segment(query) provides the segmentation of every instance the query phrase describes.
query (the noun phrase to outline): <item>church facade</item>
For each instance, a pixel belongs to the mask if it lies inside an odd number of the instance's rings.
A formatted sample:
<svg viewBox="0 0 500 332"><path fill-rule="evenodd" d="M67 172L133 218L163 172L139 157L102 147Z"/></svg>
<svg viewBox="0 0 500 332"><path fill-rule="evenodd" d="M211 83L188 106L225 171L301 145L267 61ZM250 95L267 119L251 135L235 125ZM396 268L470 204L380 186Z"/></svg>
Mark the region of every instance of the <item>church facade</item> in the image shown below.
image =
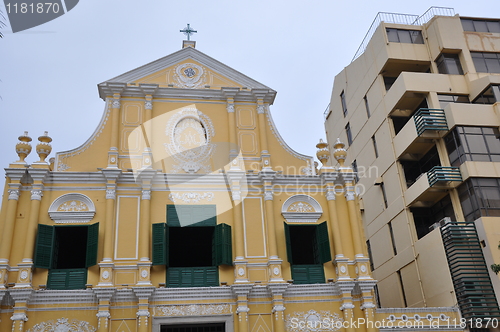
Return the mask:
<svg viewBox="0 0 500 332"><path fill-rule="evenodd" d="M144 331L385 331L399 325L426 331L458 331L459 317L456 308L377 308L374 287L355 188L355 173L342 162L347 158L344 144L339 141L332 147L320 141L317 156L323 165L318 170L313 158L293 151L278 134L269 111L277 92L195 49L193 41L185 41L182 50L99 84L99 93L105 104L104 114L98 127L86 142L73 150L60 152L47 162L51 139L47 133L39 137L35 149L41 160L28 164L25 159L32 150L28 133L20 136L16 149L20 159L8 166L0 219L0 330L36 332L57 331ZM331 167L330 152L341 167Z"/></svg>

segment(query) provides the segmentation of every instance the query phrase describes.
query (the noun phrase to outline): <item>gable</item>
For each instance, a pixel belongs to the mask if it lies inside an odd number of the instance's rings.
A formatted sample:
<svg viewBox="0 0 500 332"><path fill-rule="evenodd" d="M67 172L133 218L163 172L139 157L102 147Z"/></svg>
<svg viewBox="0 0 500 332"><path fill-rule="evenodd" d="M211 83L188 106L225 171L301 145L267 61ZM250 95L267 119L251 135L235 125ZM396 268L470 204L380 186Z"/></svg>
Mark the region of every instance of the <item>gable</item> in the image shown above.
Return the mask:
<svg viewBox="0 0 500 332"><path fill-rule="evenodd" d="M102 83L116 83L135 84L139 83L152 84L157 84L161 87L172 87L194 89L206 89L204 88L219 89L222 87L233 87L253 89L270 89L270 88L191 47L186 47L176 52L145 65L137 68Z"/></svg>

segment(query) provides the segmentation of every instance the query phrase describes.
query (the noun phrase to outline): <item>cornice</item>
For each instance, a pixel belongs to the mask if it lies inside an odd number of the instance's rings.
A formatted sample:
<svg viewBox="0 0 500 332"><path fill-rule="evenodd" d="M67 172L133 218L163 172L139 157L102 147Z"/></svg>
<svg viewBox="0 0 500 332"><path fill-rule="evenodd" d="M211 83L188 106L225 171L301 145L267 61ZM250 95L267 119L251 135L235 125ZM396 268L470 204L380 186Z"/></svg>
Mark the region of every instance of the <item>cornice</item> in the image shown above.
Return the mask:
<svg viewBox="0 0 500 332"><path fill-rule="evenodd" d="M120 93L121 97L143 98L147 95L151 95L155 99L192 99L222 101L227 99L228 93L225 87L219 90L213 89L188 89L169 87L161 87L157 84L154 88L152 83L148 89L144 88L143 84L131 85L120 83L124 86ZM243 89L235 88L239 91L231 93L235 102L255 102L258 96L262 98L265 103L273 104L276 95L276 91L269 89ZM104 100L108 97L113 95L114 87L111 82L105 82L98 85L100 97ZM256 95L254 90L259 91Z"/></svg>

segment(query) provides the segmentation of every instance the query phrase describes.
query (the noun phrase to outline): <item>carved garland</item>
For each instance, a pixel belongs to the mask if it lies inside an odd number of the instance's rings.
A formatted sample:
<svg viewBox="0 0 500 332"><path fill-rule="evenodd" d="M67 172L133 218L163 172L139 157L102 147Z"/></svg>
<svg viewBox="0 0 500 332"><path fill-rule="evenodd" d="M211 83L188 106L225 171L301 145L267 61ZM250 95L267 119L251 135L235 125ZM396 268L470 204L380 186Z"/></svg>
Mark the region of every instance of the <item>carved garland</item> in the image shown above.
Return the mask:
<svg viewBox="0 0 500 332"><path fill-rule="evenodd" d="M188 316L211 315L230 314L232 313L230 304L202 304L198 305L192 304L194 305L175 305L157 306L155 309L155 316Z"/></svg>
<svg viewBox="0 0 500 332"><path fill-rule="evenodd" d="M329 311L319 311L311 310L307 312L295 312L286 316L285 322L287 331L313 332L332 331L338 331L342 326L343 320L337 313L333 313L333 314Z"/></svg>
<svg viewBox="0 0 500 332"><path fill-rule="evenodd" d="M32 329L31 329L26 332L55 332L53 331L62 332L95 332L97 329L85 321L81 321L74 319L70 321L66 318L61 318L56 321L51 320L34 325Z"/></svg>

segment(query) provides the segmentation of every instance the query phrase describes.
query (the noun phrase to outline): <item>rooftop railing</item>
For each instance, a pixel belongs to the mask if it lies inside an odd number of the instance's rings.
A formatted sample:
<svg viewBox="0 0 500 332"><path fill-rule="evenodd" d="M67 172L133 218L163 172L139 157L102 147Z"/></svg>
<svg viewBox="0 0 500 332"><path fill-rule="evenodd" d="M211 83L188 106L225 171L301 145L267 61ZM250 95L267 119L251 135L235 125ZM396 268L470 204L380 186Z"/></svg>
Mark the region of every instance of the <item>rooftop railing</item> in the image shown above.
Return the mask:
<svg viewBox="0 0 500 332"><path fill-rule="evenodd" d="M437 16L455 16L454 8L444 7L436 7L432 6L425 13L420 16L416 15L408 14L404 14L384 12L379 12L372 23L361 44L355 54L351 62L355 60L358 57L365 51L366 47L378 26L382 22L398 24L413 25L422 25L428 22L432 17Z"/></svg>

